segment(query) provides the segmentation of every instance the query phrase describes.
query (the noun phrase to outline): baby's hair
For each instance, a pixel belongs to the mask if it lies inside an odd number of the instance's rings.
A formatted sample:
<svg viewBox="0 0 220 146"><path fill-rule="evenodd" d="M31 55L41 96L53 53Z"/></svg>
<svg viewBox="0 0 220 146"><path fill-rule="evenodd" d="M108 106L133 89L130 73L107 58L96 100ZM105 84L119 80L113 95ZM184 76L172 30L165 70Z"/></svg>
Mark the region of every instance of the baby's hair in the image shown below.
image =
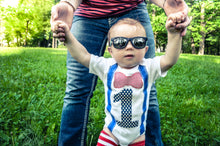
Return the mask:
<svg viewBox="0 0 220 146"><path fill-rule="evenodd" d="M113 29L118 25L125 24L132 25L130 26L142 27L145 32L145 29L143 25L142 25L140 21L130 18L125 18L123 19L122 19L115 23L110 29L108 33L108 41L110 38L110 34Z"/></svg>

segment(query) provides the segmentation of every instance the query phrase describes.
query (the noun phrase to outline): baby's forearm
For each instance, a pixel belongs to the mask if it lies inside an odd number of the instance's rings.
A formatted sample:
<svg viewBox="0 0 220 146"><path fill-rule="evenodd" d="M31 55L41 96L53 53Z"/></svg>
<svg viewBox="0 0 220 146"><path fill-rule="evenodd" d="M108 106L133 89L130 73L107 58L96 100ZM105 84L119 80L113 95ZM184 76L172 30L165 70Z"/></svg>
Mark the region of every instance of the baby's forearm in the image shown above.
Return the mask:
<svg viewBox="0 0 220 146"><path fill-rule="evenodd" d="M161 68L162 72L166 71L172 67L177 62L181 51L182 41L182 37L180 36L180 32L171 32L173 33L168 32L168 42L166 52L164 56L162 56L161 61Z"/></svg>
<svg viewBox="0 0 220 146"><path fill-rule="evenodd" d="M84 46L70 33L72 32L70 32L66 34L66 39L65 44L69 51L72 57L78 61L78 62L87 67L89 67L90 60L91 56Z"/></svg>

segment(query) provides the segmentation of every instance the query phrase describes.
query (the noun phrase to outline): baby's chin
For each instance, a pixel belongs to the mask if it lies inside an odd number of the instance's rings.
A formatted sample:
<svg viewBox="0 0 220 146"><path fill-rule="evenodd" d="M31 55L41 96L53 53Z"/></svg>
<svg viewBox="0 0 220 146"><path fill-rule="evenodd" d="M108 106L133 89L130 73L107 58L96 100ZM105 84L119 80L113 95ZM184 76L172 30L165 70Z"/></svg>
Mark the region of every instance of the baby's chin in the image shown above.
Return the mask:
<svg viewBox="0 0 220 146"><path fill-rule="evenodd" d="M121 65L119 64L120 67L126 69L131 69L137 66L139 64L127 65Z"/></svg>

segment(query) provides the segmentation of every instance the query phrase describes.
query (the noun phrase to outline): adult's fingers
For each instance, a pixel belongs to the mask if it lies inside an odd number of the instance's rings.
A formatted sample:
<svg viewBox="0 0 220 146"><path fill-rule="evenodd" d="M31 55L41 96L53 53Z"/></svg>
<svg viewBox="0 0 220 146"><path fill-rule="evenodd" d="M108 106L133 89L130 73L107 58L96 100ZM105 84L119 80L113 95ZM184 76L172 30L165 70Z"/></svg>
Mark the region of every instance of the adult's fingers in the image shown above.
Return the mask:
<svg viewBox="0 0 220 146"><path fill-rule="evenodd" d="M186 28L184 29L183 29L180 35L183 36L185 36L187 31L187 28Z"/></svg>
<svg viewBox="0 0 220 146"><path fill-rule="evenodd" d="M175 26L180 29L184 29L189 26L192 20L192 17L188 17L188 15L185 20L186 21L181 22L183 23L179 23Z"/></svg>
<svg viewBox="0 0 220 146"><path fill-rule="evenodd" d="M65 33L64 29L59 27L57 25L52 28L55 28L51 31L53 31L53 36L55 37L60 34L65 34Z"/></svg>
<svg viewBox="0 0 220 146"><path fill-rule="evenodd" d="M59 41L64 42L65 40L65 33L59 32L61 33L53 33L53 37L59 39Z"/></svg>
<svg viewBox="0 0 220 146"><path fill-rule="evenodd" d="M182 29L181 36L185 36L187 31L187 28L190 24L192 20L192 17L189 18L188 16L185 21L182 23L176 25L176 28L181 29Z"/></svg>
<svg viewBox="0 0 220 146"><path fill-rule="evenodd" d="M53 33L53 37L58 38L60 38L65 37L65 33L61 32L57 33Z"/></svg>

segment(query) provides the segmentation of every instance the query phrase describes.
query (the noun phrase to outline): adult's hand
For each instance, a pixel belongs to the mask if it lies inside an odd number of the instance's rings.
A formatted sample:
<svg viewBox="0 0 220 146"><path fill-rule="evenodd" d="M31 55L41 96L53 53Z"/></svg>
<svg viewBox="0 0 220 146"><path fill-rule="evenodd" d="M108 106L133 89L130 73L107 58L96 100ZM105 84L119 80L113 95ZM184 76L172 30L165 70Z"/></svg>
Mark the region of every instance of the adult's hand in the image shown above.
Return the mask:
<svg viewBox="0 0 220 146"><path fill-rule="evenodd" d="M62 38L62 36L61 36L59 37L55 34L57 34L57 29L55 24L57 24L54 22L58 21L62 21L68 25L69 29L71 28L73 19L74 12L74 8L72 6L65 2L61 2L56 5L52 7L51 14L51 19L50 21L51 25L51 29L53 32L53 36L56 37L58 37L60 40L60 37Z"/></svg>
<svg viewBox="0 0 220 146"><path fill-rule="evenodd" d="M187 25L188 27L191 21L189 17L188 16L188 7L184 0L165 0L164 3L163 7L166 14L168 16L173 13L177 13L181 12L183 14L183 18L182 19L177 21L177 23L176 28L181 29L182 29L181 36L185 36L186 35L187 27Z"/></svg>

